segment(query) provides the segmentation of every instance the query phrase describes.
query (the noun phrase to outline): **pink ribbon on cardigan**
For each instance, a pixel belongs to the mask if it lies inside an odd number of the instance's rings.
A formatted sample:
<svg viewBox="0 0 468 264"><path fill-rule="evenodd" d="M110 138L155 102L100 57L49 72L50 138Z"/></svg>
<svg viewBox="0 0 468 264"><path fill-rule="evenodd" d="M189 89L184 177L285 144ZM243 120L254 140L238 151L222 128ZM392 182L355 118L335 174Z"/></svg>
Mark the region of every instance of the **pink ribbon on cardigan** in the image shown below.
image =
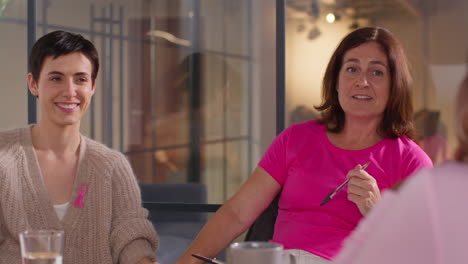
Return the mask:
<svg viewBox="0 0 468 264"><path fill-rule="evenodd" d="M84 203L83 201L84 197L86 194L88 190L88 184L86 183L80 185L79 192L76 199L74 203L74 207L77 208L82 208L84 207Z"/></svg>

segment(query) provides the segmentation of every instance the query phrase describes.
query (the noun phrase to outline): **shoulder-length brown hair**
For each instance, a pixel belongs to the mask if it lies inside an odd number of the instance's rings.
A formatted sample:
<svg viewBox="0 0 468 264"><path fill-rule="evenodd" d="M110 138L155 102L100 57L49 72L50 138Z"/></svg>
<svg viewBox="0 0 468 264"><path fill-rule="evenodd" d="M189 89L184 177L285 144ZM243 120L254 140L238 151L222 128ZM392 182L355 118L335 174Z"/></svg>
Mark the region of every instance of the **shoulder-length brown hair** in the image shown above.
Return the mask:
<svg viewBox="0 0 468 264"><path fill-rule="evenodd" d="M411 139L414 135L412 95L412 79L408 68L407 59L401 45L387 29L376 27L367 27L353 31L343 39L333 54L330 60L325 73L322 86L322 105L314 107L321 112L321 117L318 122L326 125L328 131L338 133L343 130L345 122L345 114L339 103L337 89L339 73L343 63L343 59L347 51L368 42L374 42L380 45L387 57L391 76L390 92L389 97L378 132L381 136L392 138L397 138L404 135Z"/></svg>
<svg viewBox="0 0 468 264"><path fill-rule="evenodd" d="M458 91L457 95L456 112L456 132L458 143L455 153L455 159L464 162L468 162L468 106L466 105L466 101L468 97L468 71L467 71Z"/></svg>

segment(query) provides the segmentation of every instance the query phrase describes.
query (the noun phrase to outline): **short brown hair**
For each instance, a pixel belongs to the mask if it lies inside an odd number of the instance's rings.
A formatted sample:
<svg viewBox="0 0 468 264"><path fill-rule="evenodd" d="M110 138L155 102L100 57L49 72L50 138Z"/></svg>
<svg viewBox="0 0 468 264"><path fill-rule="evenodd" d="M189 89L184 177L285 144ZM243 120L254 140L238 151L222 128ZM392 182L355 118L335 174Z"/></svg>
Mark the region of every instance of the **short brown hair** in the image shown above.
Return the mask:
<svg viewBox="0 0 468 264"><path fill-rule="evenodd" d="M345 114L339 103L337 89L339 72L340 72L346 52L365 43L374 42L378 44L386 55L388 60L391 77L390 92L389 99L379 128L378 133L385 137L393 138L397 138L403 135L413 139L415 131L413 123L412 80L409 70L406 56L401 45L390 32L386 29L378 27L366 27L354 31L347 35L341 42L333 54L330 60L325 73L322 86L322 105L314 107L321 112L321 117L318 122L326 125L328 131L338 133L344 128L345 120Z"/></svg>
<svg viewBox="0 0 468 264"><path fill-rule="evenodd" d="M39 81L39 76L42 69L44 60L51 55L52 59L75 52L80 52L89 59L92 65L92 70L91 77L94 82L97 77L99 66L99 60L98 53L94 45L89 40L85 39L82 35L64 31L53 31L43 36L36 41L32 48L29 58L29 69L35 81Z"/></svg>

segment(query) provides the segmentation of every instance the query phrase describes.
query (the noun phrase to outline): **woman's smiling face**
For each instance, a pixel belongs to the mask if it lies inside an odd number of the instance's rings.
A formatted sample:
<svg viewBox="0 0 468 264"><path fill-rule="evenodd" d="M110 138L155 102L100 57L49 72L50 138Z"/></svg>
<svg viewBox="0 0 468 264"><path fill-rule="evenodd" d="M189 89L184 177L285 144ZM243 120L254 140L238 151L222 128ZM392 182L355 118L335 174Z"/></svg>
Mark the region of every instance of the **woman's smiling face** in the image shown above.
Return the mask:
<svg viewBox="0 0 468 264"><path fill-rule="evenodd" d="M45 121L50 124L54 124L59 126L74 125L79 125L82 117L88 106L95 91L95 83L92 79L91 75L92 71L92 65L89 59L83 54L79 52L75 52L54 58L50 56L45 59L37 82L33 79L32 74L28 74L28 82L32 94L39 97L39 103L41 114L41 120Z"/></svg>
<svg viewBox="0 0 468 264"><path fill-rule="evenodd" d="M337 90L339 102L347 117L351 116L360 117L374 117L381 118L388 102L390 92L391 78L387 56L383 51L380 45L374 42L367 42L347 51L343 59L342 66L339 73Z"/></svg>

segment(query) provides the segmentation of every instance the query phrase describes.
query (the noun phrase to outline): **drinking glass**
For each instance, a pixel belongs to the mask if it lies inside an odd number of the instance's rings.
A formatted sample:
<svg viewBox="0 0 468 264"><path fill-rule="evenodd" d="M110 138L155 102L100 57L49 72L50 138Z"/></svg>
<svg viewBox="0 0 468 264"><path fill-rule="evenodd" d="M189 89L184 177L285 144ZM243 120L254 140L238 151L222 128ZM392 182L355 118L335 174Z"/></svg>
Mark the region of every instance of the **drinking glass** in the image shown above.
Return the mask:
<svg viewBox="0 0 468 264"><path fill-rule="evenodd" d="M269 242L258 242L250 241L248 242L237 242L230 245L228 253L228 264L292 264L296 263L295 257L284 251L283 250L283 245Z"/></svg>
<svg viewBox="0 0 468 264"><path fill-rule="evenodd" d="M64 231L46 230L35 230L33 231L24 231L19 234L20 240L21 251L22 259L22 264L62 264L63 260Z"/></svg>

